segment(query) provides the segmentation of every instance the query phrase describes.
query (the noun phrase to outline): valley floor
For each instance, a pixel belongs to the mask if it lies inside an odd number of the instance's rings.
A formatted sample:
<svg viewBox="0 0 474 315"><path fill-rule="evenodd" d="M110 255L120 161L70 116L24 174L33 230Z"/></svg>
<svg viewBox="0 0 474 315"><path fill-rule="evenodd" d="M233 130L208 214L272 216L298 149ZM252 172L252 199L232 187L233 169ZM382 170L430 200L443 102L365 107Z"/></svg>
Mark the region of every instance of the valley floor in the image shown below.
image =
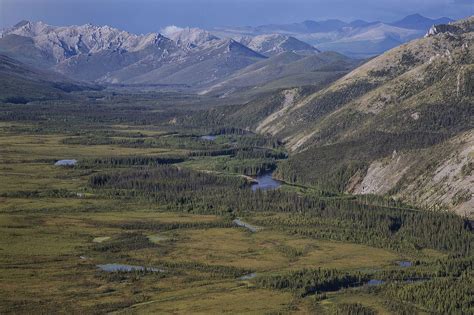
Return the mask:
<svg viewBox="0 0 474 315"><path fill-rule="evenodd" d="M359 208L330 217L303 211L286 211L287 207L313 207L322 213L346 202L359 202L362 210L367 202L350 196L330 195L305 187L285 185L273 192L251 191L249 181L243 175L254 175L271 170L283 156L282 149L257 135L222 134L212 140L202 139L200 133L169 132L167 116L162 121L131 125L132 117L106 121L87 112L49 115L25 118L25 112L5 106L3 110L12 112L8 120L4 114L0 126L0 313L138 313L200 313L297 314L301 313L380 314L447 312L455 313L472 311L472 258L469 254L473 239L471 231L463 231L462 219L451 215L439 218L434 214L427 217L444 229L444 221L457 227L457 234L448 234L436 244L410 233L399 235L382 211L366 222L349 218ZM407 227L419 211L400 206L399 212L394 211ZM103 271L97 265L117 264L145 267L114 272ZM230 142L254 148L265 148L264 153L249 149L234 152ZM60 159L77 159L77 165L69 167L53 165ZM236 218L257 227L255 233L233 223ZM375 198L368 203L381 204L373 209L399 209ZM451 288L451 295L436 299L437 291ZM124 116L137 114L140 109L125 108ZM380 228L379 217L394 231ZM242 208L231 199L235 192ZM426 291L432 293L434 300L425 298ZM360 212L362 217L371 217L371 213ZM275 204L265 201L269 195Z"/></svg>

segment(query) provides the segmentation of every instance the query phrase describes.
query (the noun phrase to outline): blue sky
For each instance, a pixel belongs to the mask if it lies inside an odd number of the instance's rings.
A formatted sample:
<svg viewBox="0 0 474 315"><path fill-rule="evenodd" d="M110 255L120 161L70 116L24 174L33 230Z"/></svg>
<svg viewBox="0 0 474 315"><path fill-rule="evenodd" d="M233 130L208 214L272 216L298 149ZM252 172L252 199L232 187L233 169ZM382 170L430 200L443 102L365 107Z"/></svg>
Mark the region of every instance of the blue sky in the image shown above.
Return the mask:
<svg viewBox="0 0 474 315"><path fill-rule="evenodd" d="M459 18L474 15L474 0L0 0L0 28L12 25L23 19L32 20L39 20L55 25L66 25L91 23L101 25L109 25L137 33L145 33L159 30L167 25L192 26L207 28L228 25L258 25L272 23L285 23L298 22L309 19L316 20L335 18L346 20L361 19L372 20L393 21L409 14L418 13L434 18L445 16Z"/></svg>

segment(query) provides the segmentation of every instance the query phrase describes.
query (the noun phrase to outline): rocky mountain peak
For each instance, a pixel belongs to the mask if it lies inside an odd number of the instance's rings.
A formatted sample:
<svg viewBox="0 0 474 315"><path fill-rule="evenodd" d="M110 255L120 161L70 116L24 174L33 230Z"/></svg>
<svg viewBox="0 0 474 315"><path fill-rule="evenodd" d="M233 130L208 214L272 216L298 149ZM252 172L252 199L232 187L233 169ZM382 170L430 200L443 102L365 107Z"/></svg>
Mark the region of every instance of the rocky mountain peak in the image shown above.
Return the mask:
<svg viewBox="0 0 474 315"><path fill-rule="evenodd" d="M175 41L178 46L185 49L203 48L214 42L220 39L209 32L198 28L188 28L190 27L183 28L175 26L168 26L162 30L163 34L172 40Z"/></svg>

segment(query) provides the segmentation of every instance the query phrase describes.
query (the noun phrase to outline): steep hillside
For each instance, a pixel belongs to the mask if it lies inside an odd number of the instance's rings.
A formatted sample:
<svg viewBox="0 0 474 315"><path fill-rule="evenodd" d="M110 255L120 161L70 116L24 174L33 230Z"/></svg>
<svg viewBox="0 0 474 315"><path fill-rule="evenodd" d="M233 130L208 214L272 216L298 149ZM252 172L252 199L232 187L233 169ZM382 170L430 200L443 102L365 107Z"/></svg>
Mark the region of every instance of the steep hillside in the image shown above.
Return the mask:
<svg viewBox="0 0 474 315"><path fill-rule="evenodd" d="M453 24L434 27L425 38L398 47L366 63L328 87L315 93L306 94L298 90L282 92L282 97L266 105L269 110L251 125L261 133L270 133L284 139L289 150L293 153L288 162L280 167L279 175L289 181L319 185L324 189L360 193L387 194L425 206L453 209L462 214L473 214L474 176L473 167L474 159L473 134L474 118L474 17Z"/></svg>
<svg viewBox="0 0 474 315"><path fill-rule="evenodd" d="M93 89L98 89L100 87L86 83L74 81L52 72L36 69L21 63L4 55L0 55L0 102L23 104L35 100L55 99L60 97L65 98L69 92Z"/></svg>
<svg viewBox="0 0 474 315"><path fill-rule="evenodd" d="M308 85L316 85L327 84L341 77L361 62L333 52L326 52L307 56L298 54L293 52L284 52L253 64L247 67L242 69L223 81L202 91L201 94L227 95L251 88L254 91L259 93L266 90L294 87Z"/></svg>

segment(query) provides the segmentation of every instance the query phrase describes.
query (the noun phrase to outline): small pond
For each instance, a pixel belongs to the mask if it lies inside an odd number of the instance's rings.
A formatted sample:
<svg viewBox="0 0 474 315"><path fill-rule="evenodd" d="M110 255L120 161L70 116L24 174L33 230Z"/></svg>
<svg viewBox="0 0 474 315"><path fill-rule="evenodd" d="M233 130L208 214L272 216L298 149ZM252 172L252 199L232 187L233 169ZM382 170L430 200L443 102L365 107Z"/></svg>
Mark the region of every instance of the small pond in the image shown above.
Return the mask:
<svg viewBox="0 0 474 315"><path fill-rule="evenodd" d="M272 173L268 173L263 175L255 177L255 179L256 183L251 186L252 191L263 190L270 190L279 188L282 184L283 183L279 181L274 179L273 180Z"/></svg>
<svg viewBox="0 0 474 315"><path fill-rule="evenodd" d="M243 276L238 279L240 280L249 280L254 278L258 275L255 273L250 273L252 274L248 274Z"/></svg>
<svg viewBox="0 0 474 315"><path fill-rule="evenodd" d="M367 284L367 285L372 286L376 286L381 285L385 283L385 281L376 279L372 279L368 281Z"/></svg>
<svg viewBox="0 0 474 315"><path fill-rule="evenodd" d="M168 240L168 238L157 234L153 234L155 235L150 235L146 237L153 243L155 243L157 244L164 241Z"/></svg>
<svg viewBox="0 0 474 315"><path fill-rule="evenodd" d="M248 223L244 222L243 221L239 219L236 219L232 221L234 224L240 227L243 227L254 233L258 231L261 228L252 225Z"/></svg>
<svg viewBox="0 0 474 315"><path fill-rule="evenodd" d="M217 136L213 135L206 135L199 137L203 140L209 141L213 141L215 140Z"/></svg>
<svg viewBox="0 0 474 315"><path fill-rule="evenodd" d="M121 264L111 263L113 264L101 264L96 266L103 271L110 272L129 272L140 271L161 272L166 272L162 269L150 267L138 266L131 265Z"/></svg>
<svg viewBox="0 0 474 315"><path fill-rule="evenodd" d="M410 261L399 261L397 262L398 266L405 268L410 267L414 264Z"/></svg>
<svg viewBox="0 0 474 315"><path fill-rule="evenodd" d="M68 160L66 159L64 160L59 160L53 165L58 166L73 166L77 164L77 160L73 159Z"/></svg>

